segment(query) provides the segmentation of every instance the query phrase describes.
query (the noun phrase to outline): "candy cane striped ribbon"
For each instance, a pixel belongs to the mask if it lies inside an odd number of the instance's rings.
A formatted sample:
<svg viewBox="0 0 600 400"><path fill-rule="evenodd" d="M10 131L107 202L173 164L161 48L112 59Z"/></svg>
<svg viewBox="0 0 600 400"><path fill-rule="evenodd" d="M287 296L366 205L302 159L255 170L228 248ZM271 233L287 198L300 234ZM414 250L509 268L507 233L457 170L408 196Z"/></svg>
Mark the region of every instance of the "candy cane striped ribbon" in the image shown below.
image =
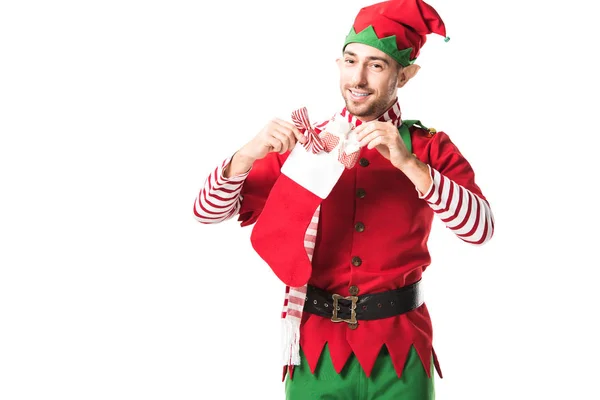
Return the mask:
<svg viewBox="0 0 600 400"><path fill-rule="evenodd" d="M307 142L303 145L307 150L312 151L312 153L316 154L324 150L324 145L319 137L312 127L309 121L306 106L297 110L293 111L291 116L292 120L296 126L307 138Z"/></svg>
<svg viewBox="0 0 600 400"><path fill-rule="evenodd" d="M319 136L312 127L308 118L307 109L304 107L292 112L292 120L296 126L309 140L303 145L306 149L316 154L322 151L329 153L339 144L340 139L336 136L326 131ZM344 149L340 148L339 150L338 159L346 168L351 169L356 163L358 159L359 153L358 151L350 154L345 154Z"/></svg>

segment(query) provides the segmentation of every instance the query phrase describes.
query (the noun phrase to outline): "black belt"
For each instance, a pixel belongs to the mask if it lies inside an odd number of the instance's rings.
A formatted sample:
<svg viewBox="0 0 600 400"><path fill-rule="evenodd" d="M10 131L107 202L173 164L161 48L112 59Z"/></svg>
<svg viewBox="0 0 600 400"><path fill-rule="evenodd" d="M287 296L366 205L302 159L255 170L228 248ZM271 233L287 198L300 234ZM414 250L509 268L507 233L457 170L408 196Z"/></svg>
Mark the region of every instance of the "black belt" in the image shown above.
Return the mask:
<svg viewBox="0 0 600 400"><path fill-rule="evenodd" d="M333 322L348 322L352 328L357 326L357 320L372 320L390 317L405 313L417 308L423 304L423 296L419 280L413 284L394 290L384 292L345 297L337 294L332 294L308 284L304 311L324 317L330 317Z"/></svg>

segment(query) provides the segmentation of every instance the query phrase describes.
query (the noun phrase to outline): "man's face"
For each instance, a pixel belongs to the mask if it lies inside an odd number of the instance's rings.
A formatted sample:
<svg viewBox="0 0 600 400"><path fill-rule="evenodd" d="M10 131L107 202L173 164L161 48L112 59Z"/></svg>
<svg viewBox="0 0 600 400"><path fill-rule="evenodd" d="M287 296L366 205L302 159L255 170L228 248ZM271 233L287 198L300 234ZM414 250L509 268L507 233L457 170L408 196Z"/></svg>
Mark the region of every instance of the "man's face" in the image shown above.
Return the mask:
<svg viewBox="0 0 600 400"><path fill-rule="evenodd" d="M397 96L397 90L399 66L391 57L376 48L360 43L350 43L346 47L342 58L338 60L340 71L340 89L348 110L354 115L364 121L369 121L377 118L387 110L394 102Z"/></svg>

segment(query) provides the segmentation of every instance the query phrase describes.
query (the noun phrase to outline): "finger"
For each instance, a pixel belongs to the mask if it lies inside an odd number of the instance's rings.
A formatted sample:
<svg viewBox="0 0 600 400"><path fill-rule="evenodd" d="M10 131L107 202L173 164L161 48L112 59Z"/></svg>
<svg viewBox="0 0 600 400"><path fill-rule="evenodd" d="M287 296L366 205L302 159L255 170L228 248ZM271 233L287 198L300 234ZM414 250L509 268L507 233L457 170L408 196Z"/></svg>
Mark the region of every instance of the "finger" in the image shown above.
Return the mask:
<svg viewBox="0 0 600 400"><path fill-rule="evenodd" d="M299 142L304 143L308 140L307 139L299 130L293 123L279 119L275 119L274 121L281 126L287 129L295 136L296 140L301 141Z"/></svg>
<svg viewBox="0 0 600 400"><path fill-rule="evenodd" d="M378 130L369 133L360 140L359 141L359 146L362 147L369 144L371 141L381 136L382 132Z"/></svg>
<svg viewBox="0 0 600 400"><path fill-rule="evenodd" d="M377 137L370 141L367 147L368 149L372 149L379 145L384 144L384 137L380 136Z"/></svg>
<svg viewBox="0 0 600 400"><path fill-rule="evenodd" d="M281 147L279 151L280 153L284 153L289 149L290 145L290 139L285 133L281 132L278 130L273 130L271 133L272 136L281 143Z"/></svg>
<svg viewBox="0 0 600 400"><path fill-rule="evenodd" d="M368 135L377 130L378 130L378 126L376 124L372 123L365 123L367 124L362 124L356 129L355 130L356 135L357 133L357 138L359 141L361 140Z"/></svg>
<svg viewBox="0 0 600 400"><path fill-rule="evenodd" d="M368 124L364 123L356 127L353 131L357 136L361 134L363 132L367 125Z"/></svg>
<svg viewBox="0 0 600 400"><path fill-rule="evenodd" d="M300 142L301 143L306 143L307 139L304 135L298 128L298 127L290 122L279 119L275 121L295 138L293 139L296 140Z"/></svg>
<svg viewBox="0 0 600 400"><path fill-rule="evenodd" d="M271 152L278 152L278 154L281 150L282 145L281 141L276 138L272 136L269 136L266 141L268 145L272 148Z"/></svg>
<svg viewBox="0 0 600 400"><path fill-rule="evenodd" d="M291 148L296 142L298 140L292 129L289 129L286 127L279 125L277 131L286 136L289 143L289 147ZM304 137L304 134L300 136Z"/></svg>

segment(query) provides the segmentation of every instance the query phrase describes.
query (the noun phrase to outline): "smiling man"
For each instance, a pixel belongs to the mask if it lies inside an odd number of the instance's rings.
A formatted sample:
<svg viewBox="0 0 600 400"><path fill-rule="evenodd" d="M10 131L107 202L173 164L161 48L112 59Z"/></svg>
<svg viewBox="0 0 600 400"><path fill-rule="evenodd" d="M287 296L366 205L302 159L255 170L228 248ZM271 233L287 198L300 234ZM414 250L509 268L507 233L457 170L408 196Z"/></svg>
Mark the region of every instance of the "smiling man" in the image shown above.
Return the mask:
<svg viewBox="0 0 600 400"><path fill-rule="evenodd" d="M398 88L403 86L410 78L414 77L420 67L416 65L410 65L403 68L400 64L382 51L368 45L357 43L350 43L345 47L343 59L338 59L341 75L341 91L349 111L355 116L366 121L375 119L381 114L381 110L387 110L395 101Z"/></svg>
<svg viewBox="0 0 600 400"><path fill-rule="evenodd" d="M434 368L441 374L433 346L432 324L420 287L422 275L431 262L427 244L434 215L441 219L456 237L471 245L482 245L492 238L495 223L489 204L475 180L474 170L446 133L427 128L417 120L403 120L396 92L420 71L415 61L429 33L445 36L445 25L436 11L422 0L392 0L361 8L342 47L342 55L337 61L340 72L340 90L346 106L329 120L312 125L304 108L293 112L290 121L275 118L231 157L227 158L209 176L194 203L194 215L200 223L218 223L237 216L242 226L254 225L251 237L254 248L286 286L282 319L284 330L284 372L286 399L304 399L434 399Z"/></svg>

